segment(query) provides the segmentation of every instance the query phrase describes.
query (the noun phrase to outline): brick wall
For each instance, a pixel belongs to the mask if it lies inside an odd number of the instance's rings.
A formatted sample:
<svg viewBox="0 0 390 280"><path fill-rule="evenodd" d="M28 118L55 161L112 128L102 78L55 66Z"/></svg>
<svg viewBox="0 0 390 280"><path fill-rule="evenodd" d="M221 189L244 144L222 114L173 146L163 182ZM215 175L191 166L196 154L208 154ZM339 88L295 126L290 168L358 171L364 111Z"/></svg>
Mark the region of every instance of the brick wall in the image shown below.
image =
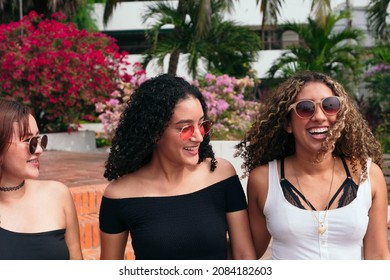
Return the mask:
<svg viewBox="0 0 390 280"><path fill-rule="evenodd" d="M79 222L80 234L80 239L84 260L97 260L100 256L100 245L99 226L98 215L104 189L106 184L100 185L74 187L70 188L75 204ZM131 244L130 236L129 239L126 250L125 259L134 259L134 253Z"/></svg>

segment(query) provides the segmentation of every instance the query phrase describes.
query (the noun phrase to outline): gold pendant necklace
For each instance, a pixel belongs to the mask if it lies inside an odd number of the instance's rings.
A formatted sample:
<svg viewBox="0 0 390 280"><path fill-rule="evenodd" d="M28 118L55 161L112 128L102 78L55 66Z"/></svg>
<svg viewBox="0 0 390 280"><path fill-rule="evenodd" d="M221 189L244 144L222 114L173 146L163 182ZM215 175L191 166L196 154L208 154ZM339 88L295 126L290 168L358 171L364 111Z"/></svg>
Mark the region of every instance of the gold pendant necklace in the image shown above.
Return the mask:
<svg viewBox="0 0 390 280"><path fill-rule="evenodd" d="M320 222L320 226L318 228L318 233L321 235L325 233L326 231L326 229L322 222Z"/></svg>
<svg viewBox="0 0 390 280"><path fill-rule="evenodd" d="M318 213L318 218L316 214L315 214L311 205L304 194L300 185L300 183L295 171L294 173L298 186L299 191L302 193L304 200L316 221L317 221L318 225L317 232L321 235L323 235L327 230L327 229L324 224L325 220L326 220L329 208L329 203L332 186L334 177L335 163L335 157L333 157L333 164L331 182L329 188L328 196L326 202L325 214L323 220L321 221L319 217L319 210Z"/></svg>

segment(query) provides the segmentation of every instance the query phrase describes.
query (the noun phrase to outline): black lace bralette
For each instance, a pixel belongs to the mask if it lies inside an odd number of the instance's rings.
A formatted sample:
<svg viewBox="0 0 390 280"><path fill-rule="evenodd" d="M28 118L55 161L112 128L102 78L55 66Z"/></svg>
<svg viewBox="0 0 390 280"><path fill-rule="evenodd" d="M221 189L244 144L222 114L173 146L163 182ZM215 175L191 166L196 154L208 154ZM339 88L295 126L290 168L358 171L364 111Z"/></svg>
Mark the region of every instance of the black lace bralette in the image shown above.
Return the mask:
<svg viewBox="0 0 390 280"><path fill-rule="evenodd" d="M358 186L352 179L347 165L344 159L341 158L347 177L339 188L336 192L332 197L329 202L326 209L329 209L334 202L338 199L338 203L337 208L340 208L349 204L356 198L357 194ZM284 195L285 199L291 204L301 209L305 209L301 202L302 201L307 201L312 209L312 210L317 211L314 207L304 196L300 191L285 178L284 171L284 159L281 159L280 163L281 165L281 178L280 182Z"/></svg>

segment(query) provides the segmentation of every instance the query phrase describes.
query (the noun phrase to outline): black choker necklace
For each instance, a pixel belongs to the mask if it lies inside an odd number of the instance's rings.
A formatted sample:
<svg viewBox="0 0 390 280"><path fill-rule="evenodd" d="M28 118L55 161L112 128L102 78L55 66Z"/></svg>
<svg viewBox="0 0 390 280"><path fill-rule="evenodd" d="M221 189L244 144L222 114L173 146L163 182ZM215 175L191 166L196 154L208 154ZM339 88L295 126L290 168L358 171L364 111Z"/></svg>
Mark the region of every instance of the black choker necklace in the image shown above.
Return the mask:
<svg viewBox="0 0 390 280"><path fill-rule="evenodd" d="M6 192L11 191L15 191L23 187L25 183L24 179L19 185L12 187L4 187L0 186L0 191Z"/></svg>

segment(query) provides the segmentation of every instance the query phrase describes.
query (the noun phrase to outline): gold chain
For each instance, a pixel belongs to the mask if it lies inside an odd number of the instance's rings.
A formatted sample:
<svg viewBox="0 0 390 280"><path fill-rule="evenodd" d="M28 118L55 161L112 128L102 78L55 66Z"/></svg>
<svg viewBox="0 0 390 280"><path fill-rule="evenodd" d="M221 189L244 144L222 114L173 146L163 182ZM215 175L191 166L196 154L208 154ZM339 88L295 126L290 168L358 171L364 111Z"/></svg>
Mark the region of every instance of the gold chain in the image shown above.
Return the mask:
<svg viewBox="0 0 390 280"><path fill-rule="evenodd" d="M329 208L329 203L332 186L334 177L335 163L335 157L333 157L333 165L331 181L329 189L328 196L326 202L325 214L323 219L324 220L320 221L319 216L319 210L318 213L318 218L315 214L309 202L303 192L297 175L294 169L294 173L295 177L298 184L299 191L302 193L304 200L316 221L317 221L318 225L317 232L321 235L325 233L327 229L324 225L328 212Z"/></svg>

